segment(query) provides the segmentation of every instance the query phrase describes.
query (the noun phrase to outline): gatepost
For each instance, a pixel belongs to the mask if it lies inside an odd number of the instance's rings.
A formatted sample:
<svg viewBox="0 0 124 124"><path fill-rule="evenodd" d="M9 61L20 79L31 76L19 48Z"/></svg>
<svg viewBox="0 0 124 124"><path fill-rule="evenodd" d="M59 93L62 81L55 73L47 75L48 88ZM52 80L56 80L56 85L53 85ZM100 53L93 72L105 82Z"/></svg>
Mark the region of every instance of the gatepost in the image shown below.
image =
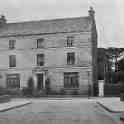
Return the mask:
<svg viewBox="0 0 124 124"><path fill-rule="evenodd" d="M99 93L99 97L103 97L104 95L104 80L99 80L98 87Z"/></svg>

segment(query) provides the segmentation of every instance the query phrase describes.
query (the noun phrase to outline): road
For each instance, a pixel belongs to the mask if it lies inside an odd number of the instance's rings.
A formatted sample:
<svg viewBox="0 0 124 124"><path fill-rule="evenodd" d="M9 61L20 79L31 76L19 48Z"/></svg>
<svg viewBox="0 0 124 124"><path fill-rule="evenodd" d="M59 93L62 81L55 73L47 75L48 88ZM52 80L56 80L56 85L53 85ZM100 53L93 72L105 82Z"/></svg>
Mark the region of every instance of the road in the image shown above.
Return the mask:
<svg viewBox="0 0 124 124"><path fill-rule="evenodd" d="M38 99L34 99L33 101L32 99L32 104L28 105L18 108L4 112L1 112L0 115L0 124L118 124L116 119L108 115L110 114L107 112L97 104L94 102L87 99L83 99L57 100Z"/></svg>

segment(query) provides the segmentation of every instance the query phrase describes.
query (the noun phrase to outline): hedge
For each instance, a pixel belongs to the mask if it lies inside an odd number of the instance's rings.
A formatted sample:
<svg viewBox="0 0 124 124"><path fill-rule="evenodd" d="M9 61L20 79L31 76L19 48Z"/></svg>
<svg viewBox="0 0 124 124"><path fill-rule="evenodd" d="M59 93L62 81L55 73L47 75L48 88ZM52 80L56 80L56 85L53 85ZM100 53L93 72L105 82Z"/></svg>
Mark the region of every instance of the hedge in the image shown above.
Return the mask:
<svg viewBox="0 0 124 124"><path fill-rule="evenodd" d="M120 96L120 93L123 92L124 92L124 84L105 84L104 87L104 96Z"/></svg>

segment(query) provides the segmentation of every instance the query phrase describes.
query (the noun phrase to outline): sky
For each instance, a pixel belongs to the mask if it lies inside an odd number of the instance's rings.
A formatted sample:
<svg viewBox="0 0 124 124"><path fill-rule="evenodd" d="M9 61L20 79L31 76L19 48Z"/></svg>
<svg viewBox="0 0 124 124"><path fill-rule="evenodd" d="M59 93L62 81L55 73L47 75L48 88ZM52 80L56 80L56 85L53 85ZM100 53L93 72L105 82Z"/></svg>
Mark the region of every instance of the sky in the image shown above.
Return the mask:
<svg viewBox="0 0 124 124"><path fill-rule="evenodd" d="M33 20L52 19L56 18L73 17L80 17L87 16L88 14L88 10L90 6L94 6L93 7L96 13L95 14L96 23L97 27L98 35L98 47L106 47L104 48L111 47L124 47L124 0L0 0L0 14L4 14L5 15L8 22L12 22L29 21Z"/></svg>

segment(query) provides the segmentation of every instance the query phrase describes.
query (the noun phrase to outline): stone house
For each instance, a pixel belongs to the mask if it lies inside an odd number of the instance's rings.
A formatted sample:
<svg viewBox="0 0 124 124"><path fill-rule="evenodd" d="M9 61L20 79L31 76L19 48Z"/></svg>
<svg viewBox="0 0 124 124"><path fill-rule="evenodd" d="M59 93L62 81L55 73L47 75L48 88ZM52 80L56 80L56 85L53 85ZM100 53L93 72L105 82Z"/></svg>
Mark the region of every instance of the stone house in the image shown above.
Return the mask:
<svg viewBox="0 0 124 124"><path fill-rule="evenodd" d="M35 86L38 90L42 90L45 86L45 80L49 78L50 84L51 89L59 91L63 88L68 91L71 90L78 90L80 93L87 94L89 90L93 93L93 87L94 83L97 83L97 64L96 60L97 56L97 34L93 8L90 8L88 16L84 17L69 18L48 20L34 21L23 22L13 23L7 23L7 22L4 16L1 16L0 21L0 85L4 87L11 88L22 88L27 86L27 82L30 77L33 77ZM91 87L89 89L89 84Z"/></svg>

